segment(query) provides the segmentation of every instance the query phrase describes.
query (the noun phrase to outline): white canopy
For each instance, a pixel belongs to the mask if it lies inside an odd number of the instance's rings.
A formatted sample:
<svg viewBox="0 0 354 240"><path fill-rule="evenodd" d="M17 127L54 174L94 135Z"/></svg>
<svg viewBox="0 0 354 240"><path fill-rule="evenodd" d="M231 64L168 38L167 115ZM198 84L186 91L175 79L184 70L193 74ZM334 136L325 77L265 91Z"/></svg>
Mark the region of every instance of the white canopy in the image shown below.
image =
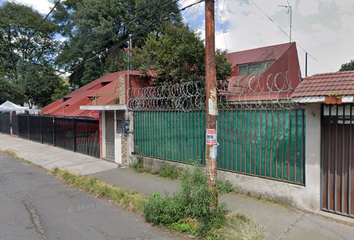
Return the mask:
<svg viewBox="0 0 354 240"><path fill-rule="evenodd" d="M17 105L9 101L8 101L4 102L4 103L0 105L0 111L6 112L17 111L23 111L28 110L28 108Z"/></svg>
<svg viewBox="0 0 354 240"><path fill-rule="evenodd" d="M36 109L31 109L28 107L23 107L13 103L9 101L7 101L0 105L0 112L12 112L21 113L25 113L25 111L26 111L31 114L37 114L42 110Z"/></svg>

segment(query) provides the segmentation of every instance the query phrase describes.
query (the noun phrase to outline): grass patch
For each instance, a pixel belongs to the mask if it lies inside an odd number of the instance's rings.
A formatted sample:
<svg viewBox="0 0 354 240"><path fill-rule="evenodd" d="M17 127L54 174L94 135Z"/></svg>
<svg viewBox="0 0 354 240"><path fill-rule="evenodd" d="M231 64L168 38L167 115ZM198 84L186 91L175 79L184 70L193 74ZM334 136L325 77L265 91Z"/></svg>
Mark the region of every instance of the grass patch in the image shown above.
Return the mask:
<svg viewBox="0 0 354 240"><path fill-rule="evenodd" d="M134 162L133 163L130 167L136 172L139 173L150 173L150 171L144 168L141 157L137 157L137 160Z"/></svg>
<svg viewBox="0 0 354 240"><path fill-rule="evenodd" d="M122 188L117 188L111 185L104 183L97 178L95 178L88 176L80 175L66 171L67 170L61 170L58 168L54 168L51 172L53 175L60 179L64 182L79 189L84 190L98 197L111 200L115 205L134 211L140 211L144 202L146 201L147 197L144 195L137 192Z"/></svg>
<svg viewBox="0 0 354 240"><path fill-rule="evenodd" d="M14 151L10 149L6 149L8 150L5 150L5 153L10 156L11 156L17 160L26 164L36 166L38 168L45 169L42 166L35 164L30 161L26 160L23 158L18 157L17 153Z"/></svg>
<svg viewBox="0 0 354 240"><path fill-rule="evenodd" d="M191 168L187 168L181 172L180 178L181 182L179 189L171 196L167 195L163 198L157 193L153 193L146 203L143 206L143 212L146 220L156 225L161 225L181 232L185 232L204 238L216 238L215 231L221 228L226 222L226 215L229 211L227 209L226 204L219 204L215 210L211 209L210 204L213 200L214 195L213 191L209 189L207 182L207 178L205 170L202 167L196 166ZM220 188L216 187L219 196L225 194L224 188Z"/></svg>
<svg viewBox="0 0 354 240"><path fill-rule="evenodd" d="M243 214L237 213L231 213L226 216L226 224L220 229L217 232L219 239L230 240L260 240L264 239L263 234L264 230L252 222L248 217Z"/></svg>
<svg viewBox="0 0 354 240"><path fill-rule="evenodd" d="M180 174L180 172L174 167L168 164L167 165L160 169L158 176L160 177L167 178L174 180L179 178Z"/></svg>

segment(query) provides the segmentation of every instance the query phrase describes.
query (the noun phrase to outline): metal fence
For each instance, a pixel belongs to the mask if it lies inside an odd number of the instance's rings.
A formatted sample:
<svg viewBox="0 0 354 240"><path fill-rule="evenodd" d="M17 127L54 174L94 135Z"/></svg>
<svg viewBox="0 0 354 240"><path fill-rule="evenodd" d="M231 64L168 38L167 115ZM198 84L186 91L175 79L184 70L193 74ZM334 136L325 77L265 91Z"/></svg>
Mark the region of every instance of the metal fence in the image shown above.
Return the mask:
<svg viewBox="0 0 354 240"><path fill-rule="evenodd" d="M53 145L59 147L95 157L99 157L100 153L99 146L99 121L94 119L69 118L65 118L46 116L22 115L17 115L16 120L18 129L13 128L13 135L17 131L19 137L30 140Z"/></svg>
<svg viewBox="0 0 354 240"><path fill-rule="evenodd" d="M354 217L354 161L353 153L354 145L354 124L354 104L349 104L345 105L323 105L322 110L322 150L321 167L322 171L321 178L322 183L321 188L321 209L325 211L347 216Z"/></svg>
<svg viewBox="0 0 354 240"><path fill-rule="evenodd" d="M217 123L218 135L218 169L298 184L305 184L304 174L305 150L305 110L299 109L297 110L225 110L219 111ZM188 112L176 111L135 111L134 116L134 131L135 151L141 155L179 162L188 163L197 161L205 165L205 135L206 115L205 111L192 111Z"/></svg>
<svg viewBox="0 0 354 240"><path fill-rule="evenodd" d="M10 125L11 127L10 120L10 114L8 113L1 113L0 116L0 132L7 134L10 134Z"/></svg>

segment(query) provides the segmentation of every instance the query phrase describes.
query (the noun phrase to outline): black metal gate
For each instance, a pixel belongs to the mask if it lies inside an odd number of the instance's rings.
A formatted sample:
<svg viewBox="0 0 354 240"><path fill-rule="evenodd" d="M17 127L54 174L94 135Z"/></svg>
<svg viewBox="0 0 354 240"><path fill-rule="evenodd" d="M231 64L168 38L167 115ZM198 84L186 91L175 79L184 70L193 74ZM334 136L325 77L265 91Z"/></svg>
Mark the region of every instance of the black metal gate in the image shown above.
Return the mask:
<svg viewBox="0 0 354 240"><path fill-rule="evenodd" d="M94 119L84 118L69 118L45 116L25 115L17 115L18 129L18 133L19 137L43 143L49 144L69 150L81 153L95 157L100 157L99 134L99 121Z"/></svg>
<svg viewBox="0 0 354 240"><path fill-rule="evenodd" d="M0 124L0 132L7 134L10 134L10 129L11 125L10 120L10 114L8 113L4 113L0 114L1 121Z"/></svg>
<svg viewBox="0 0 354 240"><path fill-rule="evenodd" d="M349 104L345 105L323 105L322 110L322 119L321 168L322 169L321 180L322 184L321 189L321 209L325 211L347 216L354 217L354 156L353 152L354 146L354 127L353 104Z"/></svg>

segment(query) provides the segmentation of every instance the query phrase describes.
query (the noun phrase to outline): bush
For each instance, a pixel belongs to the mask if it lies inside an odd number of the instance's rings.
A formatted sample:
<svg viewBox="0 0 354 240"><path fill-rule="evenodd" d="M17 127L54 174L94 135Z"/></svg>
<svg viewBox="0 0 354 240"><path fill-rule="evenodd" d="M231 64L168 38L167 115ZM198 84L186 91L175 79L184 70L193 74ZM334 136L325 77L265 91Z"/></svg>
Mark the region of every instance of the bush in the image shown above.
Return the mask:
<svg viewBox="0 0 354 240"><path fill-rule="evenodd" d="M181 182L180 186L176 193L169 197L168 193L164 199L157 193L153 193L147 202L143 204L143 212L146 220L156 225L163 225L175 229L184 230L191 234L195 234L200 237L211 236L213 231L222 227L225 222L225 217L228 212L225 204L221 204L213 211L211 207L211 202L213 201L214 195L213 191L209 189L207 182L207 178L205 170L198 166L192 168L188 168L181 172L180 178ZM216 186L219 195L225 194L225 191L221 191ZM191 220L196 224L190 224Z"/></svg>
<svg viewBox="0 0 354 240"><path fill-rule="evenodd" d="M180 178L179 177L179 173L176 169L176 168L172 166L167 164L167 165L160 169L159 174L160 177L168 178L172 179L172 180Z"/></svg>

